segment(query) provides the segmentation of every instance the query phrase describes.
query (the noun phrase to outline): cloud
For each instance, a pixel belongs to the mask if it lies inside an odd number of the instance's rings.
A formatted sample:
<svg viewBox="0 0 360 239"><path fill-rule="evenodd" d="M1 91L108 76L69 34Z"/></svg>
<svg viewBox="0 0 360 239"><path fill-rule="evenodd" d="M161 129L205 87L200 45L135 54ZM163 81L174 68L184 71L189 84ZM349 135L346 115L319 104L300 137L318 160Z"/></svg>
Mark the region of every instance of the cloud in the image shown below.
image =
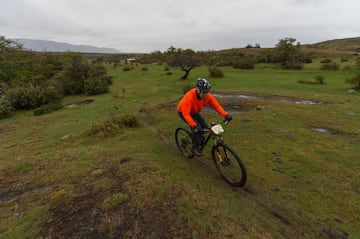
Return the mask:
<svg viewBox="0 0 360 239"><path fill-rule="evenodd" d="M5 6L0 9L0 34L10 38L33 38L56 41L116 48L123 52L150 52L156 50L165 50L171 45L183 48L191 48L196 50L221 49L244 46L257 43L264 47L273 47L281 38L292 37L304 43L310 43L337 38L360 36L360 15L356 12L360 7L360 3L356 0L319 0L315 1L305 0L275 0L271 1L259 0L184 0L176 2L168 0L64 0L60 1L46 0L16 0L7 2Z"/></svg>

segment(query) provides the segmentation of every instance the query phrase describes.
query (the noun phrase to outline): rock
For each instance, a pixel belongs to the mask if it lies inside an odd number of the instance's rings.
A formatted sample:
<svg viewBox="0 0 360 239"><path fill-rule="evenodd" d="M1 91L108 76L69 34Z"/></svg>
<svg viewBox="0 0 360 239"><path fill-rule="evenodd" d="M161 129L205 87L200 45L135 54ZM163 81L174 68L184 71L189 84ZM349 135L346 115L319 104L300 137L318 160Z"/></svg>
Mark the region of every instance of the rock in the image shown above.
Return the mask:
<svg viewBox="0 0 360 239"><path fill-rule="evenodd" d="M74 134L70 133L70 134L65 135L60 139L63 141L67 141L75 139L77 136L78 135Z"/></svg>

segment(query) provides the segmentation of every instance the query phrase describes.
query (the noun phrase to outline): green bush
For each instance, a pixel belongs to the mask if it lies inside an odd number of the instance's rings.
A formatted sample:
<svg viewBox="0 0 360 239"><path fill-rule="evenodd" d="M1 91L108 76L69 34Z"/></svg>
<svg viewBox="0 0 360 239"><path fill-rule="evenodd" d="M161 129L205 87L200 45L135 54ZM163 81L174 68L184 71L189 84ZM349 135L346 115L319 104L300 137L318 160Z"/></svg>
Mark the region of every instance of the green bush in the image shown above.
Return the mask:
<svg viewBox="0 0 360 239"><path fill-rule="evenodd" d="M10 117L15 113L15 109L12 106L10 102L6 98L2 97L0 97L0 119L2 119Z"/></svg>
<svg viewBox="0 0 360 239"><path fill-rule="evenodd" d="M29 86L20 86L14 87L10 89L6 92L7 94L7 98L15 109L31 109L39 106L43 104L44 102L44 90L38 87L35 87L31 85Z"/></svg>
<svg viewBox="0 0 360 239"><path fill-rule="evenodd" d="M321 63L330 63L333 61L331 59L327 58L328 59L324 59L319 62Z"/></svg>
<svg viewBox="0 0 360 239"><path fill-rule="evenodd" d="M325 77L322 75L316 75L315 78L315 82L318 84L324 84L325 82Z"/></svg>
<svg viewBox="0 0 360 239"><path fill-rule="evenodd" d="M311 80L299 80L298 83L305 84L325 84L325 77L322 75L315 75L315 78L314 76L315 81Z"/></svg>
<svg viewBox="0 0 360 239"><path fill-rule="evenodd" d="M33 114L36 116L37 116L53 112L54 111L58 110L64 107L63 106L60 102L51 102L53 103L46 104L34 110Z"/></svg>
<svg viewBox="0 0 360 239"><path fill-rule="evenodd" d="M355 73L355 75L345 80L346 83L351 84L353 89L358 90L360 90L360 69L359 71Z"/></svg>
<svg viewBox="0 0 360 239"><path fill-rule="evenodd" d="M19 86L13 87L6 91L7 98L11 104L15 109L32 109L43 105L52 102L60 100L62 96L61 90L52 86L47 86L45 87L29 85L25 85L23 86Z"/></svg>
<svg viewBox="0 0 360 239"><path fill-rule="evenodd" d="M124 66L123 69L123 71L130 71L132 69L128 66Z"/></svg>
<svg viewBox="0 0 360 239"><path fill-rule="evenodd" d="M209 75L210 77L219 78L224 77L224 75L221 69L213 66L211 67L209 67Z"/></svg>
<svg viewBox="0 0 360 239"><path fill-rule="evenodd" d="M249 58L240 58L233 62L233 68L238 69L254 69L255 65L255 64L253 60Z"/></svg>
<svg viewBox="0 0 360 239"><path fill-rule="evenodd" d="M107 79L101 78L96 78L90 77L92 78L88 78L84 81L84 85L85 93L88 95L98 95L103 94L109 92L109 85L106 80Z"/></svg>
<svg viewBox="0 0 360 239"><path fill-rule="evenodd" d="M82 79L77 79L79 80L73 79L64 72L61 72L54 76L53 80L54 80L60 83L60 87L64 95L71 95L80 94L84 93L84 83Z"/></svg>
<svg viewBox="0 0 360 239"><path fill-rule="evenodd" d="M303 65L295 62L291 63L289 63L286 65L281 66L282 69L295 70L301 70L303 69Z"/></svg>
<svg viewBox="0 0 360 239"><path fill-rule="evenodd" d="M321 68L323 70L333 70L335 71L339 69L339 65L338 64L334 62L335 63L324 63Z"/></svg>

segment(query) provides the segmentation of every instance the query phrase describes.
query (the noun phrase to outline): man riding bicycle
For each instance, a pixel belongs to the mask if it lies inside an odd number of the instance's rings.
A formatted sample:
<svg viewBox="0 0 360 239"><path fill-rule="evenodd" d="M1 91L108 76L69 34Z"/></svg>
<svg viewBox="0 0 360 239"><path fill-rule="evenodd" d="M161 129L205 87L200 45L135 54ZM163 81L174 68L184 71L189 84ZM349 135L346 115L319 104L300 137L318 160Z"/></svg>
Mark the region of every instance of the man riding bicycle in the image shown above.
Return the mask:
<svg viewBox="0 0 360 239"><path fill-rule="evenodd" d="M202 129L209 127L207 123L200 113L200 112L206 105L210 105L216 112L222 116L228 121L232 120L232 118L223 108L218 102L214 96L210 93L211 89L211 85L206 79L202 78L198 78L195 88L188 91L180 101L177 107L178 113L180 118L186 122L192 129L192 149L193 153L197 156L202 156L200 144L200 138L202 134Z"/></svg>

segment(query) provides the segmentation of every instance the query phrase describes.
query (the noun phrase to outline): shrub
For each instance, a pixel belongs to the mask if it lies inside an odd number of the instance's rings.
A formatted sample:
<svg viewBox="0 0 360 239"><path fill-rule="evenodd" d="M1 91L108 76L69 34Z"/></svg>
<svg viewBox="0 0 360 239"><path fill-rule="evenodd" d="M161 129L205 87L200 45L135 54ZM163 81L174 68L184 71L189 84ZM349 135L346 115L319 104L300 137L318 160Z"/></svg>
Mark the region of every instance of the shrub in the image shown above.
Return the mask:
<svg viewBox="0 0 360 239"><path fill-rule="evenodd" d="M43 102L44 91L38 87L30 86L18 86L10 89L6 92L7 94L7 98L15 109L31 109L39 106L44 103Z"/></svg>
<svg viewBox="0 0 360 239"><path fill-rule="evenodd" d="M87 78L84 82L85 93L88 95L99 95L105 93L107 93L109 90L109 85L105 79L101 77L100 78L90 77L91 78Z"/></svg>
<svg viewBox="0 0 360 239"><path fill-rule="evenodd" d="M52 86L47 86L45 87L29 85L25 85L21 86L11 87L6 93L8 99L12 106L16 109L32 109L43 105L52 102L60 100L62 97L62 93L60 89Z"/></svg>
<svg viewBox="0 0 360 239"><path fill-rule="evenodd" d="M36 116L37 116L53 112L54 111L58 110L64 107L63 106L60 102L52 102L48 104L46 104L34 110L33 114Z"/></svg>
<svg viewBox="0 0 360 239"><path fill-rule="evenodd" d="M118 118L115 117L116 122L117 122L120 127L128 127L133 128L138 126L138 122L136 117L133 115L125 115Z"/></svg>
<svg viewBox="0 0 360 239"><path fill-rule="evenodd" d="M80 94L84 93L83 88L84 90L84 84L82 79L73 79L68 76L65 72L60 72L53 77L53 80L57 82L61 85L60 87L62 91L65 95L69 95Z"/></svg>
<svg viewBox="0 0 360 239"><path fill-rule="evenodd" d="M308 64L309 64L313 62L311 58L307 57L306 57L303 59L303 63Z"/></svg>
<svg viewBox="0 0 360 239"><path fill-rule="evenodd" d="M128 66L124 66L123 69L123 71L130 71L132 69Z"/></svg>
<svg viewBox="0 0 360 239"><path fill-rule="evenodd" d="M252 59L248 58L240 58L233 62L233 68L240 69L253 69L255 65L254 61Z"/></svg>
<svg viewBox="0 0 360 239"><path fill-rule="evenodd" d="M315 82L311 80L299 80L298 83L307 84L325 84L325 77L322 75L317 75L313 78L315 78Z"/></svg>
<svg viewBox="0 0 360 239"><path fill-rule="evenodd" d="M355 75L345 80L346 83L351 84L353 89L358 90L360 90L360 69Z"/></svg>
<svg viewBox="0 0 360 239"><path fill-rule="evenodd" d="M335 71L339 69L339 65L336 63L324 63L321 68L323 70L333 70Z"/></svg>
<svg viewBox="0 0 360 239"><path fill-rule="evenodd" d="M330 63L333 61L331 59L327 58L328 59L324 59L319 62L321 63Z"/></svg>
<svg viewBox="0 0 360 239"><path fill-rule="evenodd" d="M324 84L325 82L325 77L322 75L316 75L315 78L315 82L319 84Z"/></svg>
<svg viewBox="0 0 360 239"><path fill-rule="evenodd" d="M10 117L15 114L15 109L14 109L9 101L5 98L4 97L0 97L0 119L2 119Z"/></svg>
<svg viewBox="0 0 360 239"><path fill-rule="evenodd" d="M351 71L352 69L353 68L349 65L344 65L342 69L344 71Z"/></svg>
<svg viewBox="0 0 360 239"><path fill-rule="evenodd" d="M213 66L214 67L209 67L209 76L212 77L216 78L220 78L224 76L223 71L222 73L221 69L218 68Z"/></svg>
<svg viewBox="0 0 360 239"><path fill-rule="evenodd" d="M301 70L303 69L303 65L298 63L293 62L295 63L290 63L286 65L281 66L282 69L295 70Z"/></svg>

